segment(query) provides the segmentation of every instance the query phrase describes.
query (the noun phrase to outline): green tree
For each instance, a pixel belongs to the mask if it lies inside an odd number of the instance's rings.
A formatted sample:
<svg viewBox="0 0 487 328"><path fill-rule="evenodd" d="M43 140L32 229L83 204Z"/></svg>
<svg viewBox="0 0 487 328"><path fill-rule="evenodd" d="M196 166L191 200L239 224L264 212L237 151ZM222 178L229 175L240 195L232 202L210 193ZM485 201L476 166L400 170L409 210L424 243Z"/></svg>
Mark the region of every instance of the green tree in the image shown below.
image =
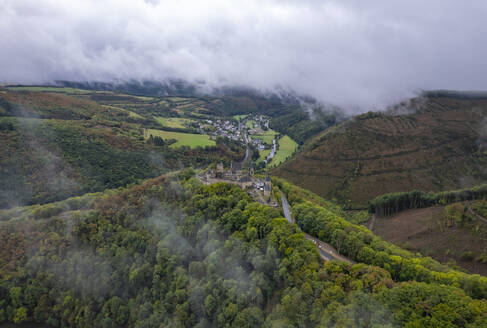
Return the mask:
<svg viewBox="0 0 487 328"><path fill-rule="evenodd" d="M17 324L21 323L27 320L27 310L25 307L21 307L16 310L14 315L13 322Z"/></svg>
<svg viewBox="0 0 487 328"><path fill-rule="evenodd" d="M16 308L20 307L22 304L22 288L20 287L11 287L9 291L11 302L12 306Z"/></svg>

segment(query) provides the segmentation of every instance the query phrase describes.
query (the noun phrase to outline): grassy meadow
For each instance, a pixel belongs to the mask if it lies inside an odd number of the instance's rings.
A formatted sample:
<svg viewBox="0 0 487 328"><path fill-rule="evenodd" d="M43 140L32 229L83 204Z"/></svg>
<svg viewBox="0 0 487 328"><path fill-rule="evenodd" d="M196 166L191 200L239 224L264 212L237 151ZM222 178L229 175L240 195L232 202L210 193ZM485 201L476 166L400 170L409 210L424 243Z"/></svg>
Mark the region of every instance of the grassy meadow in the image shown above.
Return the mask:
<svg viewBox="0 0 487 328"><path fill-rule="evenodd" d="M159 117L155 117L156 121L162 125L162 126L172 128L178 128L182 129L186 128L188 124L189 124L195 121L194 120L186 118L175 118Z"/></svg>
<svg viewBox="0 0 487 328"><path fill-rule="evenodd" d="M298 144L288 136L286 135L278 140L279 148L276 153L270 164L271 167L275 167L284 162L295 152L298 147Z"/></svg>
<svg viewBox="0 0 487 328"><path fill-rule="evenodd" d="M259 152L259 158L257 159L257 163L259 163L265 160L268 155L269 155L271 150L269 149L265 149Z"/></svg>
<svg viewBox="0 0 487 328"><path fill-rule="evenodd" d="M272 145L272 142L277 134L278 134L277 132L271 129L268 130L258 134L252 135L252 138L257 139L262 139L264 143L269 144L267 145Z"/></svg>
<svg viewBox="0 0 487 328"><path fill-rule="evenodd" d="M144 119L145 118L141 115L137 113L123 108L112 106L106 105L102 105L102 107L110 109L118 110L129 114L127 115L132 118L140 119Z"/></svg>
<svg viewBox="0 0 487 328"><path fill-rule="evenodd" d="M196 134L183 133L177 132L165 131L153 129L145 129L144 132L144 136L147 140L151 134L153 137L158 136L165 140L174 139L178 141L170 146L174 148L185 146L189 146L191 148L210 146L214 146L216 145L215 141L211 140L208 135Z"/></svg>
<svg viewBox="0 0 487 328"><path fill-rule="evenodd" d="M243 114L239 115L234 115L233 118L240 121L241 120L250 115L248 114Z"/></svg>

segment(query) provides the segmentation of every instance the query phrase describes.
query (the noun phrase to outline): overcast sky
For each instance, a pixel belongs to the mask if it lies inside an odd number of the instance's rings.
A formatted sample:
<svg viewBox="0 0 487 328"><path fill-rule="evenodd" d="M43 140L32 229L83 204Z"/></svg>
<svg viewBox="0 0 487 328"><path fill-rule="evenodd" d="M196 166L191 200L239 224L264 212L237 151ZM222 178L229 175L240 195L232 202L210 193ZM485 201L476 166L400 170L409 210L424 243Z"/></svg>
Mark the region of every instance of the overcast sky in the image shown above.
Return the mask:
<svg viewBox="0 0 487 328"><path fill-rule="evenodd" d="M417 0L398 1L386 0L353 1L293 0L160 0L0 0L0 81L6 83L40 83L58 80L89 80L106 81L136 79L143 80L163 80L169 78L179 78L191 81L205 81L210 86L243 85L271 91L276 87L287 88L313 96L319 100L353 108L358 105L363 109L390 103L413 94L420 89L448 89L487 90L487 41L487 1Z"/></svg>

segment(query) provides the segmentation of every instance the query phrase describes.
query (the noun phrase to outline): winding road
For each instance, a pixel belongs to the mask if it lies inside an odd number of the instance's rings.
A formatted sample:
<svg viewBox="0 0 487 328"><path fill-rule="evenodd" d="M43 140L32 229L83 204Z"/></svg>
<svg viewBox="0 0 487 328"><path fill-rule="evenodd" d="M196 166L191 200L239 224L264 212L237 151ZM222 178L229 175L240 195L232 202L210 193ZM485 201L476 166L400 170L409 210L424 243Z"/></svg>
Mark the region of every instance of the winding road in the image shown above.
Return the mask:
<svg viewBox="0 0 487 328"><path fill-rule="evenodd" d="M349 259L342 256L330 245L308 234L304 233L305 234L305 238L314 242L318 249L320 257L325 261L334 260L338 260L347 262L353 264L354 262ZM289 204L283 192L280 192L281 196L282 206L285 217L289 223L295 223L291 215Z"/></svg>
<svg viewBox="0 0 487 328"><path fill-rule="evenodd" d="M251 152L250 147L249 149L247 142L246 144L246 153L244 158L242 162L241 163L242 167L248 162L251 156Z"/></svg>

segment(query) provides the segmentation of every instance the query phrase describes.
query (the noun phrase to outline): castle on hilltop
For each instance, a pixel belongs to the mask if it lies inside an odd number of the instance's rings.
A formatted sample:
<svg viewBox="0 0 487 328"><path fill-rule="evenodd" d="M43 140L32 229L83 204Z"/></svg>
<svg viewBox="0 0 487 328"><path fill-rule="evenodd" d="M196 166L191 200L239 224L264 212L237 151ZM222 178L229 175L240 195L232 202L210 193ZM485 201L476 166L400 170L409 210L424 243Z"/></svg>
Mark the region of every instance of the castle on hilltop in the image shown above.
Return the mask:
<svg viewBox="0 0 487 328"><path fill-rule="evenodd" d="M241 163L237 162L231 162L230 168L225 169L224 164L220 162L217 164L216 169L209 169L202 178L206 184L211 184L221 182L236 184L242 188L248 190L252 193L257 193L262 196L263 193L263 200L268 203L271 201L272 182L268 173L264 181L254 176L254 167L253 165L246 169L243 168Z"/></svg>
<svg viewBox="0 0 487 328"><path fill-rule="evenodd" d="M254 171L254 167L252 166L245 170L243 168L241 163L232 161L229 169L225 169L223 163L218 163L216 169L216 170L211 169L206 172L206 178L207 182L213 183L220 182L227 182L237 184L244 189L252 187L253 183Z"/></svg>

